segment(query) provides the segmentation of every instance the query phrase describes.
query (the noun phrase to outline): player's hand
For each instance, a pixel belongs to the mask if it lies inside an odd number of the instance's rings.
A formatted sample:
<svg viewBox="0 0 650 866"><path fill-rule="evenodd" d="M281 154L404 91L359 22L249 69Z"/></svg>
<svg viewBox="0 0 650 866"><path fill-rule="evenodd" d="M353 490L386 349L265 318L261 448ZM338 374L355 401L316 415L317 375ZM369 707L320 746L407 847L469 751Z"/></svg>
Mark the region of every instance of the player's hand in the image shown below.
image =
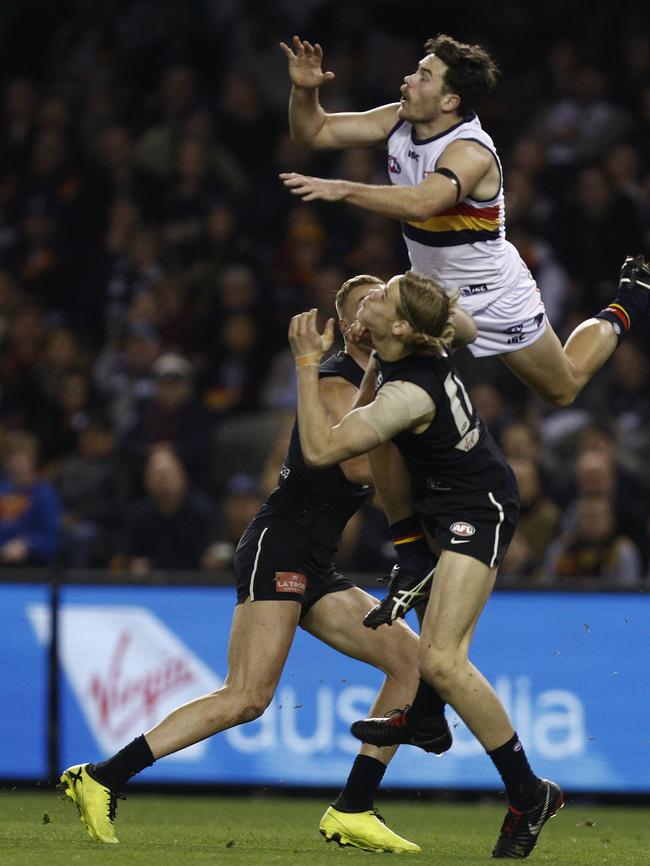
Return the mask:
<svg viewBox="0 0 650 866"><path fill-rule="evenodd" d="M293 50L286 44L281 42L280 47L288 61L288 70L291 81L294 86L309 89L315 89L336 76L330 71L322 72L322 66L323 52L321 46L317 43L312 46L309 42L302 40L297 36L292 37Z"/></svg>
<svg viewBox="0 0 650 866"><path fill-rule="evenodd" d="M351 343L358 344L373 348L372 340L369 332L358 320L354 320L349 326L349 327L345 334L346 337Z"/></svg>
<svg viewBox="0 0 650 866"><path fill-rule="evenodd" d="M292 194L299 196L305 201L321 200L331 202L343 201L347 193L347 182L343 180L331 180L307 176L291 172L289 173L281 173L279 177Z"/></svg>
<svg viewBox="0 0 650 866"><path fill-rule="evenodd" d="M334 319L330 318L327 322L323 333L318 332L317 321L317 309L313 308L308 312L301 313L292 318L289 329L289 340L294 359L310 357L314 359L314 364L326 352L331 348L334 338Z"/></svg>

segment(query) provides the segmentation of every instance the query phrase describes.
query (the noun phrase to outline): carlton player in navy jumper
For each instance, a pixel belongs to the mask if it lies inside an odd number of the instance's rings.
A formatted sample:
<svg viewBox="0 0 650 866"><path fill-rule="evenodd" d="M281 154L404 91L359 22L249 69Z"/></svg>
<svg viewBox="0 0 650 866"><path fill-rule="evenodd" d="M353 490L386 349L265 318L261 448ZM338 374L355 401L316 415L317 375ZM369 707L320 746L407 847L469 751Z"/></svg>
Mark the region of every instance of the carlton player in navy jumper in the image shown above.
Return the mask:
<svg viewBox="0 0 650 866"><path fill-rule="evenodd" d="M336 572L332 561L344 526L369 495L370 471L365 457L356 457L320 471L305 464L295 428L277 487L242 536L233 561L238 596L230 637L227 677L223 688L176 709L161 722L103 763L71 766L60 779L68 795L75 803L92 839L115 844L115 815L118 792L128 779L157 760L221 731L260 717L273 697L298 625L345 654L376 666L387 675L372 711L383 714L411 699L418 683L417 668L418 638L402 620L398 628L369 631L361 622L376 603L373 597ZM373 808L374 797L395 747L381 748L363 744L342 793L321 819L320 831L326 839L376 852L417 853L421 848L391 831ZM336 424L352 406L371 350L361 343L348 343L347 336L359 302L372 285L384 285L379 279L363 275L347 281L337 295L337 308L347 349L315 367L316 393L328 426Z"/></svg>
<svg viewBox="0 0 650 866"><path fill-rule="evenodd" d="M414 72L404 78L400 101L360 113L326 113L319 104L318 87L334 77L332 72L322 72L322 47L293 37L293 49L282 43L292 84L289 112L292 139L313 148L342 148L387 143L390 187L308 177L291 172L280 175L287 188L305 200L342 201L400 221L413 269L434 279L448 294L459 294L459 304L475 318L479 336L470 349L475 356L498 355L511 371L538 395L554 405L568 405L614 351L622 336L638 318L650 313L650 269L641 257L627 259L621 271L617 296L608 307L576 328L563 348L547 320L537 285L514 247L505 238L504 196L501 165L493 142L475 114L476 104L495 87L499 73L493 60L480 46L463 44L443 34L425 42L425 55Z"/></svg>
<svg viewBox="0 0 650 866"><path fill-rule="evenodd" d="M289 334L298 374L298 419L302 452L309 465L326 467L368 452L392 439L412 476L413 501L422 522L441 551L422 624L419 648L419 674L451 705L487 751L504 781L510 806L492 855L517 859L529 855L546 820L563 804L562 793L557 785L534 775L508 716L493 688L467 658L475 626L493 587L498 568L514 532L520 507L514 474L472 406L447 351L454 333L450 315L455 302L431 280L411 272L391 279L385 286L372 287L360 305L356 321L368 330L378 356L376 397L370 402L349 412L337 425L330 425L318 391L318 366L324 345L331 341L333 319L328 322L324 336L316 328L316 309L293 318ZM352 731L366 741L373 728L379 736L401 727L402 719L382 718L355 723Z"/></svg>

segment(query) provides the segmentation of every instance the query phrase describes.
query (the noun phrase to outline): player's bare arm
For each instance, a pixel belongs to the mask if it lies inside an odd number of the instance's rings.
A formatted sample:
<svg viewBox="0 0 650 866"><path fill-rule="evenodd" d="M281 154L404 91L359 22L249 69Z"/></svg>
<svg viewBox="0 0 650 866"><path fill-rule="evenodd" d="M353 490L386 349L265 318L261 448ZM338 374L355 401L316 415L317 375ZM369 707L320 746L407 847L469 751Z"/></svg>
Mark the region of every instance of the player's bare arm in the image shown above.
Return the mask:
<svg viewBox="0 0 650 866"><path fill-rule="evenodd" d="M320 399L318 369L321 357L331 347L333 340L333 319L328 320L323 334L319 333L316 322L317 310L313 309L293 317L289 329L289 339L296 366L298 386L298 422L302 452L307 465L322 467L332 465L365 453L380 444L378 434L364 423L350 419L358 410L344 417L342 421L334 427L330 425L326 410Z"/></svg>
<svg viewBox="0 0 650 866"><path fill-rule="evenodd" d="M328 423L331 427L335 427L354 406L358 391L351 383L339 377L329 377L319 379L319 395L326 412ZM341 463L340 467L349 482L359 484L370 484L372 480L369 461L367 455L359 455Z"/></svg>
<svg viewBox="0 0 650 866"><path fill-rule="evenodd" d="M496 166L492 157L486 149L472 142L460 141L451 144L443 153L437 167L447 169L455 175L457 182L444 174L435 172L430 174L417 186L377 186L337 179L333 180L306 176L295 173L281 173L280 178L291 193L307 201L320 200L333 202L343 201L366 210L388 217L414 223L423 222L455 205L457 201L475 192Z"/></svg>
<svg viewBox="0 0 650 866"><path fill-rule="evenodd" d="M316 322L317 311L313 309L292 318L289 332L289 339L296 364L298 385L298 420L301 447L306 464L316 467L326 467L358 455L367 453L407 428L419 431L429 425L435 414L435 406L424 390L411 383L391 383L383 388L370 404L350 411L336 426L330 427L325 409L319 399L318 378L318 367L321 356L331 345L333 337L333 320L329 320L323 334L318 333Z"/></svg>
<svg viewBox="0 0 650 866"><path fill-rule="evenodd" d="M383 142L396 122L399 103L382 106L365 112L327 114L320 104L318 93L321 86L334 78L334 73L330 71L322 72L323 52L319 43L313 44L294 35L291 47L285 43L280 43L280 47L287 60L292 89L289 104L289 123L292 139L296 142L314 149L341 148L352 146L364 146Z"/></svg>

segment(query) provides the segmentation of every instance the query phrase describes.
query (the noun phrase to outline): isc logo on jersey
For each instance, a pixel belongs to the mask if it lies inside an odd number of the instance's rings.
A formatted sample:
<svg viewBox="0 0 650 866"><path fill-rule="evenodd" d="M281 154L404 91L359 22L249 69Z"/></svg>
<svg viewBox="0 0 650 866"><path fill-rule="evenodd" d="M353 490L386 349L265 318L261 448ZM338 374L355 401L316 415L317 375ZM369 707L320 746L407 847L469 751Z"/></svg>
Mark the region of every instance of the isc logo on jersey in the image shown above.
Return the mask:
<svg viewBox="0 0 650 866"><path fill-rule="evenodd" d="M458 521L450 526L450 531L455 535L461 537L470 537L475 533L476 529L472 524L462 521Z"/></svg>

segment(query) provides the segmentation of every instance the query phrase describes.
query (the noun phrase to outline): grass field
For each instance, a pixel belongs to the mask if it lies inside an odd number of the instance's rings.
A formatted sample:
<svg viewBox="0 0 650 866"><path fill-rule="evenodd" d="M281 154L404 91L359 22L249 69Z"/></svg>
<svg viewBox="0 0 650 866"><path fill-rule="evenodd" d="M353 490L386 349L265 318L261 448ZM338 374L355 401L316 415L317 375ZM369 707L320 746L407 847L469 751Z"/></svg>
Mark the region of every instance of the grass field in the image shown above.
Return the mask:
<svg viewBox="0 0 650 866"><path fill-rule="evenodd" d="M275 863L284 866L352 866L357 863L393 861L392 855L374 855L325 843L318 833L318 820L327 803L323 800L291 798L229 798L218 796L194 796L130 794L128 802L119 804L118 815L119 846L107 846L91 841L79 821L74 806L53 793L0 792L0 863L4 866L67 866L78 863L129 866L198 866L202 864L231 864L235 866L262 866ZM592 866L605 863L614 866L648 866L650 862L650 811L640 807L606 807L569 804L543 830L540 843L527 862L557 866ZM441 866L472 866L494 862L490 855L503 814L503 807L491 804L445 804L381 800L381 809L390 827L421 845L423 854L400 858L400 862Z"/></svg>

